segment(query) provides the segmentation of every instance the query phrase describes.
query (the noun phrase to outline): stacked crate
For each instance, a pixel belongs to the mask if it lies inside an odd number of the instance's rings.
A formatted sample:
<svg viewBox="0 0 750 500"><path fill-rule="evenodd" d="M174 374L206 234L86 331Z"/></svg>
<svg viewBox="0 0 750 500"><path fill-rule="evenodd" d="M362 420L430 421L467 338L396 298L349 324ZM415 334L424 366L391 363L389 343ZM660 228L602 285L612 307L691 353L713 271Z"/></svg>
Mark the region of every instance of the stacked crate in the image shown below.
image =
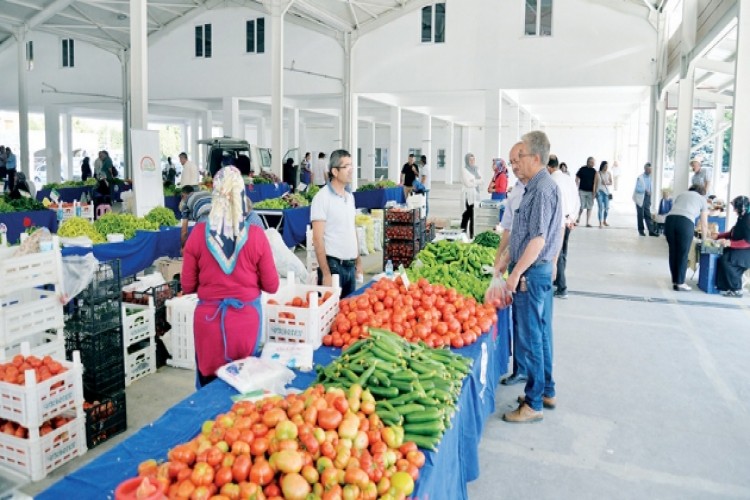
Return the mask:
<svg viewBox="0 0 750 500"><path fill-rule="evenodd" d="M421 218L421 210L417 208L413 209L393 208L386 210L384 216L383 245L383 259L384 267L389 259L392 263L395 270L401 265L407 268L424 245L425 233L424 219Z"/></svg>
<svg viewBox="0 0 750 500"><path fill-rule="evenodd" d="M145 296L146 304L139 304L123 302L122 306L123 328L123 353L125 361L125 384L127 388L132 382L156 372L156 342L155 309L152 296Z"/></svg>
<svg viewBox="0 0 750 500"><path fill-rule="evenodd" d="M131 382L142 376L155 372L158 367L163 366L164 363L157 363L157 345L161 343L164 350L161 337L170 330L171 326L167 318L167 311L166 302L175 297L180 290L180 280L171 280L143 291L128 292L124 299L129 304L145 306L150 304L153 309L153 322L155 337L149 345L142 341L142 346L138 349L139 353L137 357L131 359L134 364L130 373L136 375L135 370L148 370L135 378ZM131 347L131 354L134 352Z"/></svg>
<svg viewBox="0 0 750 500"><path fill-rule="evenodd" d="M74 351L79 351L84 370L83 375L84 396L87 402L86 415L86 430L88 446L92 448L126 429L125 379L122 324L120 262L113 260L99 265L90 284L66 306L65 339L69 359Z"/></svg>

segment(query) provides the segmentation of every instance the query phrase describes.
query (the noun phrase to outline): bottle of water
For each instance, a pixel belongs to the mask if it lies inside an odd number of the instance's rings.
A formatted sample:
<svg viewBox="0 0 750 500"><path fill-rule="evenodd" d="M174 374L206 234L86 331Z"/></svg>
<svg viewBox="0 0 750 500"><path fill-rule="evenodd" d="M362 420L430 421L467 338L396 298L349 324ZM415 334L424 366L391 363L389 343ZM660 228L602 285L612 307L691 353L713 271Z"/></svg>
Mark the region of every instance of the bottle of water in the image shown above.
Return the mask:
<svg viewBox="0 0 750 500"><path fill-rule="evenodd" d="M62 203L61 199L58 203L57 216L58 223L59 222L61 222L64 218L64 212L62 204Z"/></svg>
<svg viewBox="0 0 750 500"><path fill-rule="evenodd" d="M385 271L386 277L391 278L393 278L394 274L393 264L391 260L389 259L386 264L385 267Z"/></svg>
<svg viewBox="0 0 750 500"><path fill-rule="evenodd" d="M82 210L80 202L74 201L75 212L75 216L77 217L81 217L82 213Z"/></svg>

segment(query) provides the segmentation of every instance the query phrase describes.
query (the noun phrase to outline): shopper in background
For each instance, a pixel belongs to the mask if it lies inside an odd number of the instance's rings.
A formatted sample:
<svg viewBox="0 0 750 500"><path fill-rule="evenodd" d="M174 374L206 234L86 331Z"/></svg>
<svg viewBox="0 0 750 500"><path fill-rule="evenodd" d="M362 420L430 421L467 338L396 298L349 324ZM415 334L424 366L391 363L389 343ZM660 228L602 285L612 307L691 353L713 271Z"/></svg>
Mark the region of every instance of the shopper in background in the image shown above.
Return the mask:
<svg viewBox="0 0 750 500"><path fill-rule="evenodd" d="M712 194L711 186L712 169L707 167L706 168L702 167L702 163L699 159L695 159L689 162L693 174L691 181L691 185L697 185L702 187L707 196Z"/></svg>
<svg viewBox="0 0 750 500"><path fill-rule="evenodd" d="M598 211L599 228L603 228L605 226L610 226L607 222L607 218L609 210L609 203L612 195L610 189L613 185L612 175L608 170L608 161L602 161L594 181L594 192L596 196Z"/></svg>
<svg viewBox="0 0 750 500"><path fill-rule="evenodd" d="M404 189L405 198L406 196L407 198L413 189L413 183L419 174L419 169L415 162L415 158L414 154L409 154L407 162L403 166L401 172L400 182Z"/></svg>
<svg viewBox="0 0 750 500"><path fill-rule="evenodd" d="M338 274L342 298L347 296L356 289L356 275L363 275L362 265L358 249L355 222L356 211L354 197L345 187L351 183L354 171L350 153L345 150L337 150L331 153L329 163L328 186L320 190L313 199L310 210L310 219L312 223L314 248L318 263L318 285L331 286L333 274Z"/></svg>
<svg viewBox="0 0 750 500"><path fill-rule="evenodd" d="M644 227L645 222L645 230L648 230L650 236L659 236L658 232L654 231L650 208L651 206L651 199L653 187L651 173L652 169L651 164L647 162L644 166L644 173L637 178L632 198L636 205L637 217L637 225L638 231L641 236L645 236Z"/></svg>
<svg viewBox="0 0 750 500"><path fill-rule="evenodd" d="M475 203L479 201L479 186L483 184L483 179L475 163L476 161L472 153L465 154L465 165L462 171L462 186L461 207L463 210L461 224L461 229L466 232L468 238L473 238L475 229L474 212Z"/></svg>
<svg viewBox="0 0 750 500"><path fill-rule="evenodd" d="M5 147L6 159L6 174L7 176L6 189L8 192L12 192L15 186L15 180L16 172L17 168L16 157L13 153L10 147Z"/></svg>
<svg viewBox="0 0 750 500"><path fill-rule="evenodd" d="M669 264L671 277L674 291L688 291L692 288L685 284L685 279L689 252L694 234L696 218L700 217L701 236L704 240L708 237L707 226L708 209L705 197L705 192L702 186L692 185L689 190L678 195L674 201L672 208L665 222L665 235L669 249Z"/></svg>
<svg viewBox="0 0 750 500"><path fill-rule="evenodd" d="M180 184L182 186L198 186L200 182L198 168L192 161L188 160L188 154L182 151L179 155L179 161L182 166L182 170Z"/></svg>
<svg viewBox="0 0 750 500"><path fill-rule="evenodd" d="M0 193L1 195L5 190L5 184L7 176L7 171L6 164L7 158L6 153L6 149L4 145L0 145L0 184L1 188Z"/></svg>
<svg viewBox="0 0 750 500"><path fill-rule="evenodd" d="M311 152L306 152L303 160L301 164L301 171L300 175L301 177L301 181L307 185L311 184Z"/></svg>
<svg viewBox="0 0 750 500"><path fill-rule="evenodd" d="M282 167L282 180L289 185L290 190L293 194L296 190L297 182L297 176L295 175L294 160L293 158L287 158L285 162Z"/></svg>
<svg viewBox="0 0 750 500"><path fill-rule="evenodd" d="M23 172L18 172L16 177L15 186L9 195L12 199L29 198L35 201L36 197L36 188L33 182L29 182Z"/></svg>
<svg viewBox="0 0 750 500"><path fill-rule="evenodd" d="M83 158L81 165L81 178L83 182L84 182L93 176L92 169L90 163L90 158L87 156Z"/></svg>
<svg viewBox="0 0 750 500"><path fill-rule="evenodd" d="M321 188L326 185L326 175L327 166L326 157L325 153L321 152L318 154L318 158L312 168L312 183Z"/></svg>
<svg viewBox="0 0 750 500"><path fill-rule="evenodd" d="M199 301L194 313L194 336L198 385L203 386L212 381L218 368L229 362L257 354L260 334L260 292L275 293L279 286L279 278L269 243L262 229L247 223L249 204L245 194L245 185L238 169L230 166L220 170L213 179L213 194L208 221L196 224L185 246L181 282L183 293L197 293Z"/></svg>
<svg viewBox="0 0 750 500"><path fill-rule="evenodd" d="M503 200L507 198L508 184L507 166L505 161L501 158L493 159L492 168L494 173L488 188L488 193L490 193L493 200Z"/></svg>
<svg viewBox="0 0 750 500"><path fill-rule="evenodd" d="M565 162L561 162L560 165L560 171L565 174L567 175L571 175L569 173L567 164ZM579 206L580 204L580 199L579 201Z"/></svg>
<svg viewBox="0 0 750 500"><path fill-rule="evenodd" d="M616 191L619 189L619 178L621 174L621 169L618 160L614 160L612 166L611 172L613 181L613 190Z"/></svg>
<svg viewBox="0 0 750 500"><path fill-rule="evenodd" d="M586 165L582 166L578 171L576 175L576 181L579 190L580 204L579 213L576 222L579 225L582 212L586 209L586 227L591 227L590 220L591 212L593 208L594 188L595 177L597 172L595 168L595 159L592 157L588 157Z"/></svg>
<svg viewBox="0 0 750 500"><path fill-rule="evenodd" d="M164 178L164 182L165 186L174 186L176 182L176 167L172 162L171 157L167 157L167 164L165 168Z"/></svg>
<svg viewBox="0 0 750 500"><path fill-rule="evenodd" d="M555 408L555 386L552 375L552 284L553 260L557 257L562 241L562 205L559 189L545 168L549 160L550 142L542 131L533 131L524 135L521 142L514 146L510 155L511 164L516 165L521 175L528 179L523 197L514 218L509 247L509 253L501 259L500 268L507 266L510 272L504 290L488 290L488 300L493 301L493 294L514 294L513 312L517 317L519 346L516 350L526 359L528 379L525 388L525 395L518 398L519 408L503 415L503 420L516 423L537 421L543 418L542 407Z"/></svg>
<svg viewBox="0 0 750 500"><path fill-rule="evenodd" d="M421 182L423 186L425 198L426 208L426 212L425 216L429 214L429 193L431 189L431 168L427 161L426 155L421 155L420 160L420 165L419 169L421 178Z"/></svg>
<svg viewBox="0 0 750 500"><path fill-rule="evenodd" d="M742 276L750 266L750 199L745 196L739 196L732 200L732 205L738 217L736 224L731 230L716 235L719 244L724 247L723 253L719 259L717 269L717 288L722 291L724 296L731 297L742 297Z"/></svg>
<svg viewBox="0 0 750 500"><path fill-rule="evenodd" d="M100 169L97 173L97 177L101 180L105 178L111 187L111 182L113 178L113 163L111 158L107 150L103 150L99 152L99 158L101 161L101 165Z"/></svg>
<svg viewBox="0 0 750 500"><path fill-rule="evenodd" d="M207 221L208 215L210 212L212 204L212 193L208 191L196 191L194 186L186 185L181 188L181 199L179 207L181 215L181 248L185 246L188 236L188 228L191 222L194 223Z"/></svg>
<svg viewBox="0 0 750 500"><path fill-rule="evenodd" d="M553 285L557 287L554 296L561 299L568 299L566 272L569 236L575 225L575 218L580 206L580 200L575 182L571 177L562 173L558 167L558 160L556 155L550 155L547 165L547 169L560 191L560 197L562 204L562 224L564 232L563 236L562 245L556 261L556 270Z"/></svg>

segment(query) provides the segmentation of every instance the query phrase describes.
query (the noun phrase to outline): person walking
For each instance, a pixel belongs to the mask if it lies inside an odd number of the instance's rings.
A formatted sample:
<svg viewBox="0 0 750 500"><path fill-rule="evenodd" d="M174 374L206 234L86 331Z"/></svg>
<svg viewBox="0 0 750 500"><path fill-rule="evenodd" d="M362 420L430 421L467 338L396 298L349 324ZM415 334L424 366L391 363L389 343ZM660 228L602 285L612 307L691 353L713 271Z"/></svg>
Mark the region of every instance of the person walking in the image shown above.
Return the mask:
<svg viewBox="0 0 750 500"><path fill-rule="evenodd" d="M703 186L694 185L687 191L682 193L675 198L670 212L665 221L665 236L667 240L669 251L669 266L674 291L690 291L691 289L685 282L689 251L693 240L696 218L700 217L701 236L704 240L708 237L707 226L708 209Z"/></svg>
<svg viewBox="0 0 750 500"><path fill-rule="evenodd" d="M257 354L260 340L260 292L275 293L279 286L279 278L268 239L262 229L247 222L247 213L250 206L246 197L243 179L238 169L230 166L219 171L214 178L211 208L207 221L196 224L185 245L181 282L183 293L197 293L199 301L194 313L194 337L198 385L203 386L215 378L215 371L226 363Z"/></svg>
<svg viewBox="0 0 750 500"><path fill-rule="evenodd" d="M614 160L612 166L611 172L613 181L613 190L618 192L619 186L619 180L621 173L621 169L618 160Z"/></svg>
<svg viewBox="0 0 750 500"><path fill-rule="evenodd" d="M492 166L493 172L493 176L488 187L488 193L490 193L493 200L504 200L507 198L508 182L507 166L505 160L498 158L493 160Z"/></svg>
<svg viewBox="0 0 750 500"><path fill-rule="evenodd" d="M513 423L535 422L543 419L543 407L552 409L556 406L555 385L552 374L552 273L555 259L562 244L562 205L559 189L545 168L549 160L550 142L542 131L532 131L522 136L522 141L512 148L510 156L511 164L518 164L518 170L528 180L521 203L515 215L510 244L510 251L501 259L500 266L507 265L510 272L504 288L496 287L488 290L487 298L494 302L498 297L510 293L514 294L513 311L518 317L518 350L527 363L527 380L524 395L518 398L519 408L503 415L503 420Z"/></svg>
<svg viewBox="0 0 750 500"><path fill-rule="evenodd" d="M347 296L356 289L356 275L363 275L361 259L359 255L355 222L356 211L354 197L345 187L351 183L354 171L350 153L344 149L331 152L329 163L329 184L314 196L310 210L313 234L313 242L318 263L318 285L332 286L332 274L338 274L342 298Z"/></svg>
<svg viewBox="0 0 750 500"><path fill-rule="evenodd" d="M713 194L711 190L712 184L712 169L707 167L702 167L702 161L695 159L689 162L693 174L691 181L691 185L696 185L702 187L704 192L707 196Z"/></svg>
<svg viewBox="0 0 750 500"><path fill-rule="evenodd" d="M463 209L461 224L461 229L466 233L469 238L473 238L475 229L474 212L475 203L479 200L479 187L483 182L482 177L475 163L476 161L472 153L465 154L465 165L462 171L462 194L461 198L462 202L461 208Z"/></svg>
<svg viewBox="0 0 750 500"><path fill-rule="evenodd" d="M326 185L326 156L324 152L320 152L317 159L312 168L312 183L321 188Z"/></svg>
<svg viewBox="0 0 750 500"><path fill-rule="evenodd" d="M608 161L602 161L599 170L596 175L594 183L594 191L596 195L598 210L599 229L603 228L605 226L609 226L607 219L609 208L609 203L612 195L610 189L613 184L612 176L608 169Z"/></svg>
<svg viewBox="0 0 750 500"><path fill-rule="evenodd" d="M557 288L553 296L564 300L568 298L566 271L569 238L572 231L575 227L575 214L577 214L580 207L580 200L575 182L570 176L563 173L558 167L558 160L556 155L550 155L547 165L547 169L559 189L562 203L562 212L563 218L562 225L564 231L562 245L556 261L556 271L553 283Z"/></svg>
<svg viewBox="0 0 750 500"><path fill-rule="evenodd" d="M188 159L187 153L181 152L178 158L182 166L182 170L180 182L180 186L198 186L200 182L198 168L193 162Z"/></svg>
<svg viewBox="0 0 750 500"><path fill-rule="evenodd" d="M404 189L405 198L408 197L412 190L414 181L419 176L419 169L415 162L415 158L414 154L409 154L407 162L403 166L401 172L400 182Z"/></svg>
<svg viewBox="0 0 750 500"><path fill-rule="evenodd" d="M636 205L637 217L637 224L638 232L641 236L645 236L645 230L648 230L650 236L660 236L654 229L650 210L653 185L651 176L652 168L651 163L647 162L644 166L644 173L637 178L632 198Z"/></svg>
<svg viewBox="0 0 750 500"><path fill-rule="evenodd" d="M592 157L589 157L586 164L580 168L576 174L576 182L578 186L580 201L580 207L576 223L579 224L582 212L586 209L586 227L591 227L590 220L591 212L593 208L594 188L595 177L597 172L594 166L596 160Z"/></svg>

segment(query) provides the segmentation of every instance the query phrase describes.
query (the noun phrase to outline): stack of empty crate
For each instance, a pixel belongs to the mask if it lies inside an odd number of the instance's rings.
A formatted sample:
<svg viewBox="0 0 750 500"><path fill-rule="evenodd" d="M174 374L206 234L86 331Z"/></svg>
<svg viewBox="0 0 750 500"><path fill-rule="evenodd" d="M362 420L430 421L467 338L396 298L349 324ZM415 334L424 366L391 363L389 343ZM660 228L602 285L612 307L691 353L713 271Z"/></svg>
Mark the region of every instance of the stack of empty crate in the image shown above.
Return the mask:
<svg viewBox="0 0 750 500"><path fill-rule="evenodd" d="M88 446L92 448L126 429L126 418L125 379L121 309L121 284L119 259L99 264L90 285L66 305L66 318L65 327L66 349L69 359L73 351L79 351L84 369L83 378L87 420L86 426Z"/></svg>

